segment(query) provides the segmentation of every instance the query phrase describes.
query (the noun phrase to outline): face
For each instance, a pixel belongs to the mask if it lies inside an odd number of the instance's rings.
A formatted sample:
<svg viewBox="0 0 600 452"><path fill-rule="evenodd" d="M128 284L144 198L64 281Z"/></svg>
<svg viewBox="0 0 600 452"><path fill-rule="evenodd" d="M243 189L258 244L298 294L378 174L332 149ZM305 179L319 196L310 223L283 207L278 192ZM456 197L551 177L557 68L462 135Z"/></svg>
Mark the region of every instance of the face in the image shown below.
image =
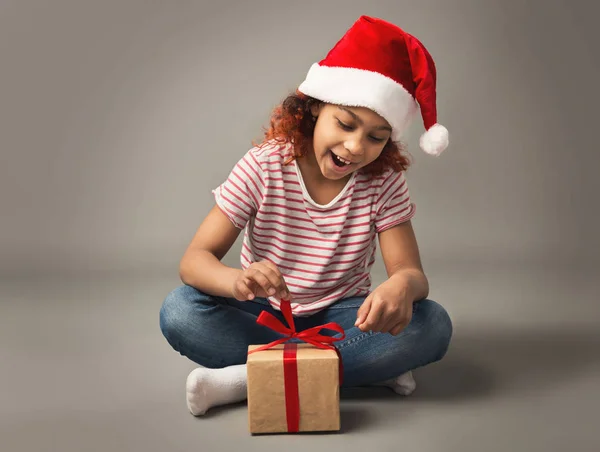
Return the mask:
<svg viewBox="0 0 600 452"><path fill-rule="evenodd" d="M353 172L369 164L378 158L391 135L391 128L389 123L380 115L365 107L348 107L322 103L313 107L312 114L317 117L314 134L313 145L316 162L325 178L333 180L345 179Z"/></svg>

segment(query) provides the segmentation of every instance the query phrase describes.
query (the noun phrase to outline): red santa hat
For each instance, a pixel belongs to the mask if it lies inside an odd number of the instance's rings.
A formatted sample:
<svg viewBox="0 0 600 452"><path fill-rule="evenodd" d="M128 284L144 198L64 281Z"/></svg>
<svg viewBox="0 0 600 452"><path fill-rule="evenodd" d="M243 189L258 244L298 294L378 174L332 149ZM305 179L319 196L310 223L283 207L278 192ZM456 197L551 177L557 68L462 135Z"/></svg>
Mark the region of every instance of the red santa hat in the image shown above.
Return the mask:
<svg viewBox="0 0 600 452"><path fill-rule="evenodd" d="M409 126L419 106L426 131L420 138L420 148L430 155L439 155L448 145L448 130L437 122L436 93L436 70L432 57L420 41L393 24L377 18L361 16L321 61L312 65L305 79L298 88L300 92L328 103L349 106L358 106L370 108L388 121L392 127L392 140L397 141Z"/></svg>

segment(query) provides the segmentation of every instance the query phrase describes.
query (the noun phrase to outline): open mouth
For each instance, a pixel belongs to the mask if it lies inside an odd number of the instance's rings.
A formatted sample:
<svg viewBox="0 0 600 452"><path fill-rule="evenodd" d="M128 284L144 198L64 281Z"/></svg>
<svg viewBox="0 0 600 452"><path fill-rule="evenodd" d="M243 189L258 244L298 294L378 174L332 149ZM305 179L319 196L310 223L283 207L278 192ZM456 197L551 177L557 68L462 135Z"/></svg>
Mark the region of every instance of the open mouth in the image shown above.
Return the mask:
<svg viewBox="0 0 600 452"><path fill-rule="evenodd" d="M340 168L345 167L351 164L351 162L348 162L343 160L330 150L329 152L331 153L332 159L335 165Z"/></svg>

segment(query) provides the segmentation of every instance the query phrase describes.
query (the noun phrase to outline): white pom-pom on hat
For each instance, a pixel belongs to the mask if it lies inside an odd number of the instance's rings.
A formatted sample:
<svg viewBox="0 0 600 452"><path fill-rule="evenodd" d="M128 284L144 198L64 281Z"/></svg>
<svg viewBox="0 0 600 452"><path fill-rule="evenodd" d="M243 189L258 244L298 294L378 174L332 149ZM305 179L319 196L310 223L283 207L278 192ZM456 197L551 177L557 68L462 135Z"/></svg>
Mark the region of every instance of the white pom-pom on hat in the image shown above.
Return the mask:
<svg viewBox="0 0 600 452"><path fill-rule="evenodd" d="M448 147L449 141L448 130L443 126L436 123L420 137L420 146L423 151L431 155L438 156Z"/></svg>

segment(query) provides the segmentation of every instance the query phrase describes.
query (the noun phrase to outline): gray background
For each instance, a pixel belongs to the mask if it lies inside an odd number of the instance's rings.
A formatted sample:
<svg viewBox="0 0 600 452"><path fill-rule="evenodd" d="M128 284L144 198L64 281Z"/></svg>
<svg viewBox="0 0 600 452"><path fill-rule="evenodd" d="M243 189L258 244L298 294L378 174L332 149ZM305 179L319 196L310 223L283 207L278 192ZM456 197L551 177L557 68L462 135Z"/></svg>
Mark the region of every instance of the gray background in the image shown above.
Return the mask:
<svg viewBox="0 0 600 452"><path fill-rule="evenodd" d="M265 450L283 440L293 447L362 447L369 443L393 451L398 443L422 450L529 450L598 450L591 414L597 403L599 300L600 238L598 118L600 66L598 12L591 1L269 1L0 1L0 273L2 277L0 329L0 435L12 450L191 450L230 450L238 441ZM417 146L423 123L418 118L404 138L415 161L406 176L419 213L413 221L434 298L446 306L455 321L455 338L447 359L417 373L417 394L408 400L392 400L386 391L352 395L344 402L346 435L248 439L243 404L202 420L187 414L182 397L185 377L193 365L168 348L158 329L157 316L163 297L178 284L177 263L197 227L214 202L210 192L261 135L272 108L301 82L311 64L319 60L361 14L379 16L399 25L422 40L438 64L438 120L450 130L451 146L438 160L423 154ZM231 265L238 265L239 240L225 259ZM375 265L375 283L385 278L381 260Z"/></svg>

